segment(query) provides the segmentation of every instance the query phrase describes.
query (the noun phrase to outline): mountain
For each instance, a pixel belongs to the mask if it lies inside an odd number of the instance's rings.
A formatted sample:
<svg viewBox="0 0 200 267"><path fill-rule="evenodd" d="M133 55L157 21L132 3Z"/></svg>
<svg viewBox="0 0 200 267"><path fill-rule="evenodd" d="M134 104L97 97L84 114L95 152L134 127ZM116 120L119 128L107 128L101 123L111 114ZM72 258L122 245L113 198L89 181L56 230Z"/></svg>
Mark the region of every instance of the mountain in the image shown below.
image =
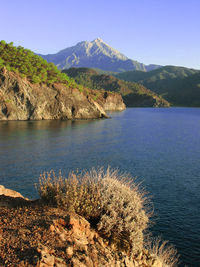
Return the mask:
<svg viewBox="0 0 200 267"><path fill-rule="evenodd" d="M109 92L105 95L105 91L99 92L84 87L75 83L75 81L65 74L60 72L53 63L48 63L43 59L32 52L20 46L15 48L12 43L8 44L4 41L0 41L0 120L32 120L55 119L90 119L107 117L104 109L121 110L126 108L120 95L116 93L111 95Z"/></svg>
<svg viewBox="0 0 200 267"><path fill-rule="evenodd" d="M62 71L72 78L79 84L99 91L103 90L120 93L122 96L126 105L130 107L130 106L135 107L148 107L169 106L169 103L161 97L155 93L149 90L142 85L135 83L123 81L113 76L104 74L100 74L95 70L87 68L70 68L70 69Z"/></svg>
<svg viewBox="0 0 200 267"><path fill-rule="evenodd" d="M131 70L136 70L147 71L161 67L162 66L156 65L145 65L136 61L130 59L121 53L104 42L100 37L91 42L84 41L80 42L76 45L62 50L55 54L41 55L40 53L39 55L49 62L53 62L59 69L67 69L71 67L79 67L98 68L105 71L120 72Z"/></svg>
<svg viewBox="0 0 200 267"><path fill-rule="evenodd" d="M167 100L171 103L176 106L200 106L200 71L198 70L181 67L171 66L166 66L159 69L148 72L136 71L132 71L116 74L117 78L132 82L138 82L142 84L151 90L163 96Z"/></svg>

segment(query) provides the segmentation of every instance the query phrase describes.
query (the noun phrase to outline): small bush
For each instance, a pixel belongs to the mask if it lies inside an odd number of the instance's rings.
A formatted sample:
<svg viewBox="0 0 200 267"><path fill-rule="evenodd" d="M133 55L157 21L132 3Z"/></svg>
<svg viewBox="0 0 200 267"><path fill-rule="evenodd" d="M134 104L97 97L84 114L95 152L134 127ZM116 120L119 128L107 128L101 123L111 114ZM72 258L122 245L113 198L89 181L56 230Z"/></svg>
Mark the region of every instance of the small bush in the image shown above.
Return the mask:
<svg viewBox="0 0 200 267"><path fill-rule="evenodd" d="M147 213L146 205L146 200L144 192L135 184L130 176L126 174L120 174L116 171L111 171L108 169L104 176L102 180L101 209L101 216L99 222L97 226L99 231L108 236L109 236L111 241L115 243L120 247L130 251L135 254L142 249L143 245L143 231L147 228L149 220L149 213Z"/></svg>
<svg viewBox="0 0 200 267"><path fill-rule="evenodd" d="M94 177L87 172L83 173L77 173L71 172L66 180L62 175L60 171L58 177L53 170L49 172L45 172L40 175L39 181L39 185L37 186L38 192L42 200L50 204L65 208L66 210L73 211L87 219L91 219L93 217L98 217L100 212L99 213L100 197L100 185L98 177Z"/></svg>
<svg viewBox="0 0 200 267"><path fill-rule="evenodd" d="M119 248L124 249L134 254L141 250L143 246L143 231L147 228L149 220L149 215L146 209L146 200L145 195L133 181L131 177L126 174L121 174L108 168L105 172L101 169L97 170L92 169L91 171L82 173L80 174L72 172L67 179L62 177L61 172L57 177L53 171L44 173L40 176L40 182L38 188L38 193L43 200L49 203L66 208L67 210L74 211L80 215L91 221L95 221L97 229L102 235Z"/></svg>

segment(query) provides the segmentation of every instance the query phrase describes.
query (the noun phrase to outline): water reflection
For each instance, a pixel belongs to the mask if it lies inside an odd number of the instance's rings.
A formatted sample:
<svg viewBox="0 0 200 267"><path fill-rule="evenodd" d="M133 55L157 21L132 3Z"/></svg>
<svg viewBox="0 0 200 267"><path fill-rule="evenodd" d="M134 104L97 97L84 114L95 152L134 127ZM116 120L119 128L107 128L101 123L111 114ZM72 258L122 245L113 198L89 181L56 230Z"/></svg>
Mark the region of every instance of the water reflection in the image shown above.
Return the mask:
<svg viewBox="0 0 200 267"><path fill-rule="evenodd" d="M112 119L81 121L54 121L0 122L0 183L12 189L19 191L26 196L33 198L37 196L34 186L41 172L53 169L57 172L60 168L66 176L69 171L79 169L88 169L92 167L103 166L119 167L120 170L129 172L140 179L149 192L154 196L153 200L158 219L154 230L158 233L163 233L164 237L176 245L183 256L183 261L190 266L198 266L200 251L200 216L199 212L200 206L199 154L200 150L200 109L189 109L181 108L163 109L137 108L124 111L111 113Z"/></svg>
<svg viewBox="0 0 200 267"><path fill-rule="evenodd" d="M19 134L26 132L30 133L32 131L36 131L41 130L39 131L46 130L53 131L60 130L64 128L70 128L68 127L74 128L74 127L87 125L91 123L95 123L95 120L87 120L67 121L47 120L43 120L45 121L9 121L3 122L5 121L0 122L0 136L5 136L3 137Z"/></svg>

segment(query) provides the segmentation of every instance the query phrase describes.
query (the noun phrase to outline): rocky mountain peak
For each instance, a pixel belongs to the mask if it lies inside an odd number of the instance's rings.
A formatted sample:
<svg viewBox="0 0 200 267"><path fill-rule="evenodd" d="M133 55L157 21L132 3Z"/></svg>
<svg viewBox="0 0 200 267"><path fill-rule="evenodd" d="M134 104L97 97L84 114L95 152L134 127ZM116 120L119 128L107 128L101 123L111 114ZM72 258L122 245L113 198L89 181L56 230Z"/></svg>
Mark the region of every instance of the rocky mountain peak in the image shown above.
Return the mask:
<svg viewBox="0 0 200 267"><path fill-rule="evenodd" d="M99 37L92 41L93 42L97 42L95 43L101 42L105 42Z"/></svg>
<svg viewBox="0 0 200 267"><path fill-rule="evenodd" d="M75 56L76 54L76 58L83 56L90 57L90 58L95 56L96 57L101 56L99 57L105 56L103 57L108 57L112 59L121 60L125 60L129 59L118 51L107 44L100 38L99 37L94 40L90 42L86 41L80 42L75 46L73 48L73 52ZM79 51L76 50L79 49Z"/></svg>
<svg viewBox="0 0 200 267"><path fill-rule="evenodd" d="M110 46L106 43L99 37L90 42L86 41L79 42L74 46L62 50L55 54L44 55L40 55L49 62L53 62L59 69L67 69L71 67L79 67L98 68L107 71L120 72L132 70L139 70L144 71L148 70L148 66L138 62L130 59L123 54L118 51ZM153 64L152 69L157 68L157 66Z"/></svg>

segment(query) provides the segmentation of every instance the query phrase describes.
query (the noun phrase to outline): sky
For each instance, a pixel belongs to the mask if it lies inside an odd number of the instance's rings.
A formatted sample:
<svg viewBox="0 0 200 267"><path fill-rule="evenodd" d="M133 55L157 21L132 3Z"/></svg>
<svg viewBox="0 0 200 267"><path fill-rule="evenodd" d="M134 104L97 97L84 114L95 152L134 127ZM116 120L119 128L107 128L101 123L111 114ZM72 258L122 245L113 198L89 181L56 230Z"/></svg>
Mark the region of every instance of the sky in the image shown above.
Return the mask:
<svg viewBox="0 0 200 267"><path fill-rule="evenodd" d="M99 37L105 42L125 55L130 58L145 64L174 65L200 69L200 0L6 0L0 0L0 40L4 40L7 42L13 42L16 46L20 45L37 53L46 54L55 53L65 48L75 45L81 41L91 41Z"/></svg>

